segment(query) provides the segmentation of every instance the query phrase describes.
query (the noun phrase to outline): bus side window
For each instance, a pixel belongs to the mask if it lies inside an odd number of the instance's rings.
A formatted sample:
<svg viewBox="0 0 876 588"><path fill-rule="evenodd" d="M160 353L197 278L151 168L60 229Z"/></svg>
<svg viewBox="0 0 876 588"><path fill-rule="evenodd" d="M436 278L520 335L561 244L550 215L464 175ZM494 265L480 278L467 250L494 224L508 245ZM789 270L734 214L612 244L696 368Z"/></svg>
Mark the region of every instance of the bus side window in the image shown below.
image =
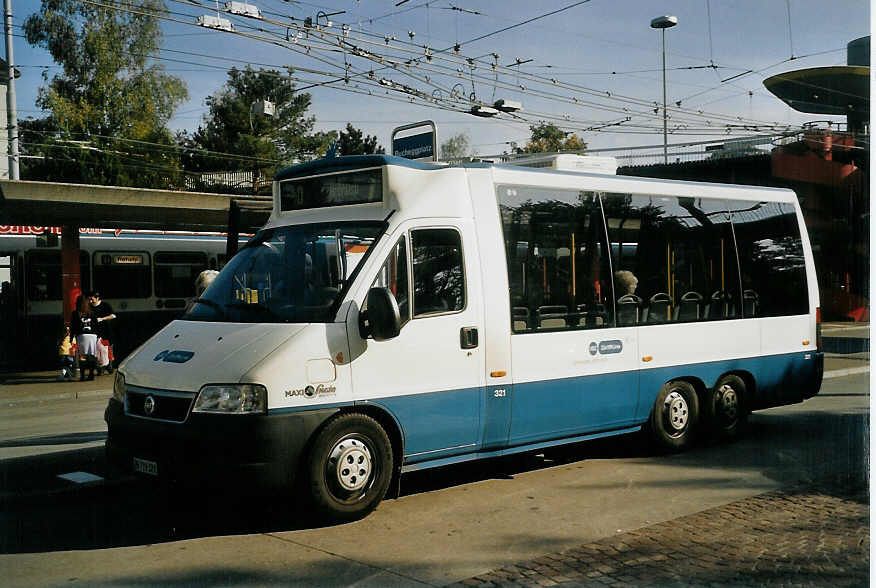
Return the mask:
<svg viewBox="0 0 876 588"><path fill-rule="evenodd" d="M809 311L808 292L802 242L795 209L791 203L731 201L730 211L737 244L743 292L743 309L746 316L776 316L804 314Z"/></svg>
<svg viewBox="0 0 876 588"><path fill-rule="evenodd" d="M622 325L728 319L740 316L742 299L735 250L726 201L684 197L631 194L605 194L603 201L611 245L619 317L623 313Z"/></svg>
<svg viewBox="0 0 876 588"><path fill-rule="evenodd" d="M598 195L592 192L520 186L499 186L497 190L503 226L509 286L512 333L519 333L549 330L589 329L613 326L614 318L608 249Z"/></svg>
<svg viewBox="0 0 876 588"><path fill-rule="evenodd" d="M403 235L393 248L379 271L371 287L388 287L398 302L402 326L410 319L410 315L407 254L406 239ZM363 305L364 311L367 305Z"/></svg>

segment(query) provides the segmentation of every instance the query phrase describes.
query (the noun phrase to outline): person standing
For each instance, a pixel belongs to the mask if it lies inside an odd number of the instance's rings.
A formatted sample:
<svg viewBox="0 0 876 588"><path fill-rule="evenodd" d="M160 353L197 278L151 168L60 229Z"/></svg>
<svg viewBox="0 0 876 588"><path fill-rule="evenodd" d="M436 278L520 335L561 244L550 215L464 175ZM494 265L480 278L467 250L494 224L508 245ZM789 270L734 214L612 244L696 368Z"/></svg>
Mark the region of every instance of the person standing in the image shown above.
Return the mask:
<svg viewBox="0 0 876 588"><path fill-rule="evenodd" d="M74 376L74 347L75 343L69 326L65 326L59 346L60 374L57 380L72 380Z"/></svg>
<svg viewBox="0 0 876 588"><path fill-rule="evenodd" d="M76 303L76 307L71 316L70 326L71 334L75 336L80 358L80 382L86 379L85 369L89 370L88 379L93 381L96 362L95 358L97 351L97 336L94 330L95 316L89 304L83 296L78 296Z"/></svg>
<svg viewBox="0 0 876 588"><path fill-rule="evenodd" d="M106 302L101 300L99 291L94 290L89 295L89 303L95 317L96 333L98 337L108 348L107 353L108 357L112 357L111 353L111 349L114 342L114 333L112 325L112 321L117 318L111 306ZM106 363L97 367L99 375L104 368L110 374L113 370L112 361L107 358Z"/></svg>

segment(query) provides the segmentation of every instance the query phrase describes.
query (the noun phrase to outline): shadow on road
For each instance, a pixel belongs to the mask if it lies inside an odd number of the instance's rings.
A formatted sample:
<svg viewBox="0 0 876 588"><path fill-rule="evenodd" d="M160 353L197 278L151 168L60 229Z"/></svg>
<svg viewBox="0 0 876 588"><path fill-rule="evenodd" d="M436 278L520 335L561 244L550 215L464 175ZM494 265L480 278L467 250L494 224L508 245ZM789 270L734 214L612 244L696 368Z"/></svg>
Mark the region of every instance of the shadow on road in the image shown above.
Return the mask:
<svg viewBox="0 0 876 588"><path fill-rule="evenodd" d="M866 411L832 412L802 410L782 413L767 411L753 415L746 437L734 443L704 442L686 454L658 455L639 434L574 445L545 455L528 455L411 473L403 478L402 495L418 494L491 479L510 479L527 472L590 460L622 460L651 463L661 467L678 468L678 475L664 476L660 482L636 482L665 491L695 484L742 487L759 492L765 485L739 473L754 472L782 486L828 479L833 483L854 487L866 487L869 440ZM158 543L203 537L288 531L322 526L307 509L302 495L293 491L268 497L213 484L178 489L139 478L59 494L26 503L0 504L0 553L14 553L107 548ZM7 489L29 472L46 470L65 471L80 469L104 475L101 449L7 460L0 464L0 480ZM616 487L592 476L581 479L581 489L613 491ZM703 477L702 471L715 473ZM690 467L698 474L692 478Z"/></svg>
<svg viewBox="0 0 876 588"><path fill-rule="evenodd" d="M869 351L870 338L848 337L823 337L823 350L828 353L846 354L850 354Z"/></svg>
<svg viewBox="0 0 876 588"><path fill-rule="evenodd" d="M0 385L13 385L32 384L58 382L57 374L33 373L35 374L7 372L6 373L0 372Z"/></svg>

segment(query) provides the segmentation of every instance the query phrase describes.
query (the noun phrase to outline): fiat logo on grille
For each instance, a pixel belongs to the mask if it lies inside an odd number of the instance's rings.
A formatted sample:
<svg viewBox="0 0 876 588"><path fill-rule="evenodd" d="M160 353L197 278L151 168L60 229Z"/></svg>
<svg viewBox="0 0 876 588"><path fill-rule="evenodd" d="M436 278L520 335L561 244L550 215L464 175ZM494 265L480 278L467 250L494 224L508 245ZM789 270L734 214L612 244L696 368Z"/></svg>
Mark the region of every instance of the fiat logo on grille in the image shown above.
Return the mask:
<svg viewBox="0 0 876 588"><path fill-rule="evenodd" d="M152 416L156 409L156 402L153 396L149 394L146 398L143 405L144 413L148 416Z"/></svg>

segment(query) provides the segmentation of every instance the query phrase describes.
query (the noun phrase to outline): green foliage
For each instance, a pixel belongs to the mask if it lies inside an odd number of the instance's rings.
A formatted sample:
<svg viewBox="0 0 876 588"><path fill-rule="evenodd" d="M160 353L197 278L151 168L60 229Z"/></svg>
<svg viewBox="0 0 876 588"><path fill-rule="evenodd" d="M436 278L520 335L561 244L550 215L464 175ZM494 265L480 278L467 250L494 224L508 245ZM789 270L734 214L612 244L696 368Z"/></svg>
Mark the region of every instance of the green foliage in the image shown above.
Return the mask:
<svg viewBox="0 0 876 588"><path fill-rule="evenodd" d="M47 50L62 68L61 73L51 77L44 72L44 84L39 90L37 105L51 112L45 120L23 123L23 150L42 159L26 167L29 176L41 180L144 186L171 186L179 183L180 168L167 125L175 110L188 96L185 83L179 78L166 74L162 66L150 61L149 56L157 52L161 37L158 18L149 15L167 11L163 0L129 0L124 3L108 0L99 5L71 0L43 0L39 11L27 17L23 26L28 43ZM116 4L137 10L136 14L117 9Z"/></svg>
<svg viewBox="0 0 876 588"><path fill-rule="evenodd" d="M311 103L311 94L297 92L289 76L276 70L254 69L247 65L245 69L231 68L228 72L228 79L221 89L206 100L209 111L202 126L190 137L185 133L177 138L185 146L204 151L230 153L254 159L247 162L218 155L190 154L186 156L187 168L205 170L260 169L269 174L278 166L287 165L298 159L308 159L325 152L329 144L336 139L336 133L312 133L315 117L305 115ZM274 116L263 116L253 111L253 104L267 100L274 105Z"/></svg>
<svg viewBox="0 0 876 588"><path fill-rule="evenodd" d="M355 128L351 123L347 123L346 129L340 132L338 138L338 155L380 154L385 154L385 149L378 145L378 140L376 136L364 135L362 130Z"/></svg>
<svg viewBox="0 0 876 588"><path fill-rule="evenodd" d="M441 160L448 160L464 158L470 156L470 142L469 137L465 134L460 133L451 137L445 142L440 145Z"/></svg>
<svg viewBox="0 0 876 588"><path fill-rule="evenodd" d="M587 143L582 140L574 133L568 133L563 131L553 124L544 122L530 126L531 134L530 140L523 149L523 152L532 153L536 153L583 150L587 148Z"/></svg>

